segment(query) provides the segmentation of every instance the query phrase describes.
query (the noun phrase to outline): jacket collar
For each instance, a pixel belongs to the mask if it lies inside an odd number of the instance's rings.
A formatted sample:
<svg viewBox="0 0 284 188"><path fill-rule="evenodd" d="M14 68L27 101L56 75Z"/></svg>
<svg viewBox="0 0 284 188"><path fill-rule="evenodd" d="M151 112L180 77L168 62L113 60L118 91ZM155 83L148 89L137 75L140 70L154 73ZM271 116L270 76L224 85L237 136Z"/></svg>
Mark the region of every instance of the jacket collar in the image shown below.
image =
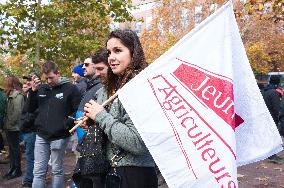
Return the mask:
<svg viewBox="0 0 284 188"><path fill-rule="evenodd" d="M17 90L14 90L10 93L9 98L14 98L18 95L22 93L21 92Z"/></svg>

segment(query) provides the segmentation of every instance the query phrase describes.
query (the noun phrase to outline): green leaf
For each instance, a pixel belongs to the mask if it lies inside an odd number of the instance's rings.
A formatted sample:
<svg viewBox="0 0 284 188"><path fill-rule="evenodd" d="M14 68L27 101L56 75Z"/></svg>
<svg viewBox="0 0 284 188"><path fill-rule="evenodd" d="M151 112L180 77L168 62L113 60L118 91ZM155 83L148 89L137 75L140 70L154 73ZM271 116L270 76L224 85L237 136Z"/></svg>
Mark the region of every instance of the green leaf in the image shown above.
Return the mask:
<svg viewBox="0 0 284 188"><path fill-rule="evenodd" d="M5 44L10 51L17 49L22 54L28 54L35 57L37 46L40 45L40 59L54 59L58 64L62 64L64 68L63 72L70 67L70 62L77 58L83 59L86 55L92 53L100 47L104 45L105 39L109 32L109 19L112 15L113 21L124 21L132 19L129 9L131 6L129 1L121 0L60 0L56 0L50 1L50 4L37 4L37 1L31 0L7 0L5 3L0 5L0 10L1 14L0 23L6 28L0 30L1 38L0 44ZM32 61L39 61L32 58L28 58Z"/></svg>

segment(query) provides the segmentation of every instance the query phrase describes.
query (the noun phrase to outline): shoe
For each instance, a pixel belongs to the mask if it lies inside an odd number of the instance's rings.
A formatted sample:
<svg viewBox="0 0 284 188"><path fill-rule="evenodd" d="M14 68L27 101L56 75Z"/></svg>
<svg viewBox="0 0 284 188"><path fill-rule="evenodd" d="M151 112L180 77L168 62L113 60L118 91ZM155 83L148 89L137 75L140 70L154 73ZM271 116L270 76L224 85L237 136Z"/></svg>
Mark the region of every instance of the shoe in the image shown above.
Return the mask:
<svg viewBox="0 0 284 188"><path fill-rule="evenodd" d="M8 176L7 177L6 179L8 180L16 178L21 176L22 174L22 173L21 169L17 168Z"/></svg>
<svg viewBox="0 0 284 188"><path fill-rule="evenodd" d="M22 187L32 187L32 183L28 182L23 182L22 185Z"/></svg>
<svg viewBox="0 0 284 188"><path fill-rule="evenodd" d="M7 159L1 159L0 162L0 164L8 164L10 161Z"/></svg>
<svg viewBox="0 0 284 188"><path fill-rule="evenodd" d="M0 164L6 164L10 162L8 161L10 161L8 156L6 155L8 154L2 153L0 155Z"/></svg>
<svg viewBox="0 0 284 188"><path fill-rule="evenodd" d="M275 155L270 156L272 157L268 157L268 160L273 163L278 164L284 164L284 159L280 157L275 154Z"/></svg>

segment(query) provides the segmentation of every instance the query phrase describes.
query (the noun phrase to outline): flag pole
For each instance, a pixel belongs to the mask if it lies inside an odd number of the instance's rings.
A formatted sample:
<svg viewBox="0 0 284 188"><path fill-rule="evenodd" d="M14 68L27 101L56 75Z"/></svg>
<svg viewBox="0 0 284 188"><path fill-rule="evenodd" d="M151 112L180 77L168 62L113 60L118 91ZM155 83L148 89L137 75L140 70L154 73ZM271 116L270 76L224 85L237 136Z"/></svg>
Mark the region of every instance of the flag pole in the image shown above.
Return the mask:
<svg viewBox="0 0 284 188"><path fill-rule="evenodd" d="M69 129L69 133L71 133L82 124L88 120L88 117L84 116L82 118L81 117L79 121L70 131ZM110 103L118 96L118 92L117 92L105 101L102 103L103 108L104 107Z"/></svg>

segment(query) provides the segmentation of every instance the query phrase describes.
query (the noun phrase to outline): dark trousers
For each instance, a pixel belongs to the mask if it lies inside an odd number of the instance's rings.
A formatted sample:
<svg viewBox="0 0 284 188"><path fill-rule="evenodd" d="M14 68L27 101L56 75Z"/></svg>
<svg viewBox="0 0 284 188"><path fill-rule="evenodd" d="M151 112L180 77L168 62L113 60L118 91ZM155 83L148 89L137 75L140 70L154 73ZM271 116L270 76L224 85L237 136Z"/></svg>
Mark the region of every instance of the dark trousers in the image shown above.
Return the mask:
<svg viewBox="0 0 284 188"><path fill-rule="evenodd" d="M104 188L104 176L96 175L80 175L76 174L78 175L73 176L73 180L78 188Z"/></svg>
<svg viewBox="0 0 284 188"><path fill-rule="evenodd" d="M118 174L121 178L121 188L157 188L158 186L158 181L156 172L154 167L135 167L131 166L129 167L120 167L116 168L117 175ZM111 172L114 172L114 169L112 168Z"/></svg>
<svg viewBox="0 0 284 188"><path fill-rule="evenodd" d="M6 134L9 150L10 162L10 167L14 169L18 168L19 170L21 167L20 150L19 142L19 138L20 132L18 131L7 131L5 132Z"/></svg>
<svg viewBox="0 0 284 188"><path fill-rule="evenodd" d="M4 142L3 137L1 131L0 133L0 151L4 149Z"/></svg>
<svg viewBox="0 0 284 188"><path fill-rule="evenodd" d="M33 178L34 160L34 150L35 146L36 134L35 132L31 132L29 133L23 133L23 138L25 142L25 155L27 163L26 169L26 173L23 179L23 182L26 183L31 183L33 182Z"/></svg>

